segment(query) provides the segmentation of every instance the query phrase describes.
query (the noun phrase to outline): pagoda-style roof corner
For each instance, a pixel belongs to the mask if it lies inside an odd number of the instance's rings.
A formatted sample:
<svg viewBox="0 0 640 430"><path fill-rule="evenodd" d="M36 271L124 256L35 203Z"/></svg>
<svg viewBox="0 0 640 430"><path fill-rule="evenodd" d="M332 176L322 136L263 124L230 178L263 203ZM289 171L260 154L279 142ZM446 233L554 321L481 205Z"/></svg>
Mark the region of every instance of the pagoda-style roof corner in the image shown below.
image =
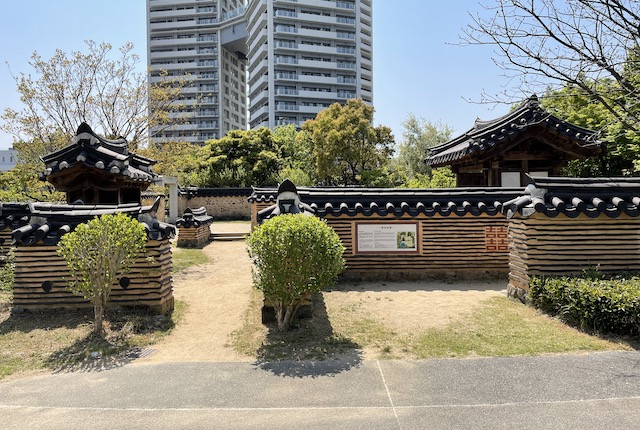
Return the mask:
<svg viewBox="0 0 640 430"><path fill-rule="evenodd" d="M45 164L45 171L40 175L40 179L50 181L59 191L66 191L77 179L78 175L101 177L103 183L106 177L110 182L117 181L120 187L139 188L147 188L158 176L150 170L155 161L130 152L128 143L125 138L109 139L97 135L88 124L83 122L78 128L76 134L67 146L44 156L42 160Z"/></svg>
<svg viewBox="0 0 640 430"><path fill-rule="evenodd" d="M594 131L566 122L541 107L538 98L534 93L518 107L505 115L495 119L487 121L477 119L471 129L456 138L430 149L425 163L434 167L453 165L468 164L489 154L501 155L525 139L532 138L537 139L556 150L569 154L570 159L579 158L585 158L597 155L601 150L601 144Z"/></svg>

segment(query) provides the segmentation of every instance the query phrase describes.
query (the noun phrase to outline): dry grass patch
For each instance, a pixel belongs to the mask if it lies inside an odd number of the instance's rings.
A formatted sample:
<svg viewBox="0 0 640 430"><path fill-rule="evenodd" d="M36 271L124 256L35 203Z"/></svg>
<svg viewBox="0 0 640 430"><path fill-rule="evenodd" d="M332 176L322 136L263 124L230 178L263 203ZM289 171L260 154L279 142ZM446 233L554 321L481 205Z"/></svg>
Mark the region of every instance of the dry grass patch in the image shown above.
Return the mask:
<svg viewBox="0 0 640 430"><path fill-rule="evenodd" d="M372 291L359 291L356 299L345 300L345 295L338 291L319 294L315 297L313 318L300 321L290 333L277 333L273 327L264 327L259 320L261 297L257 292L246 314L243 328L233 334L231 343L238 352L256 357L260 361L291 359L322 359L347 354L380 359L420 359L440 357L504 356L633 349L629 343L618 340L609 340L585 334L518 302L496 294L478 301L474 305L459 310L454 317L428 321L432 312L429 306L422 306L422 312L409 315L400 311L402 302L415 304L419 291L388 292L387 299ZM371 309L386 309L386 311L371 312ZM434 299L430 306L437 306L438 302Z"/></svg>
<svg viewBox="0 0 640 430"><path fill-rule="evenodd" d="M153 315L143 310L127 309L107 309L105 327L106 337L102 339L91 334L93 319L92 309L72 310L55 310L13 313L5 300L0 316L0 379L13 374L18 374L47 369L57 371L85 367L97 357L115 364L127 361L126 353L149 346L165 336L172 330L184 311L184 303L177 302L176 309L171 317Z"/></svg>

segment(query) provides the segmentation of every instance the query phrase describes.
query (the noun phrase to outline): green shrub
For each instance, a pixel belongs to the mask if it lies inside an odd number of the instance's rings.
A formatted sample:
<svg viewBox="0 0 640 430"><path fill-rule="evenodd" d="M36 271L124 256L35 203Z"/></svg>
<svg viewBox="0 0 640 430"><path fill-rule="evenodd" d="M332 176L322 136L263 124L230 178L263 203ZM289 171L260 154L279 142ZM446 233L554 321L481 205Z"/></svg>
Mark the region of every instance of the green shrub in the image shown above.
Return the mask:
<svg viewBox="0 0 640 430"><path fill-rule="evenodd" d="M533 305L548 313L559 317L569 324L588 330L620 334L640 334L640 278L636 276L630 277L606 277L587 272L584 277L534 277L531 282L529 297Z"/></svg>
<svg viewBox="0 0 640 430"><path fill-rule="evenodd" d="M279 329L283 331L289 328L303 299L327 286L331 285L345 267L343 257L344 248L336 232L322 220L318 218L301 214L288 214L274 217L255 229L247 240L249 254L253 262L254 286L263 292L265 298L274 307Z"/></svg>

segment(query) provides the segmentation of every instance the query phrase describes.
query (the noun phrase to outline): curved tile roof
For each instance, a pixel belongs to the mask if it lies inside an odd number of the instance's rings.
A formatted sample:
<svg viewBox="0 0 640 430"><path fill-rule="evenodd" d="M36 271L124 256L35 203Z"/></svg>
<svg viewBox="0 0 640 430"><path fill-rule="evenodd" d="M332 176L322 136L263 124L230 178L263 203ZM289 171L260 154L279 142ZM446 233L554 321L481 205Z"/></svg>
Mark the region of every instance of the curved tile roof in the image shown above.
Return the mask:
<svg viewBox="0 0 640 430"><path fill-rule="evenodd" d="M103 205L63 205L47 203L28 203L30 220L21 226L12 230L12 244L34 245L41 242L45 245L56 245L63 235L75 229L79 224L87 222L97 216L121 212L137 218L145 227L149 239L159 240L165 238L171 238L175 236L175 227L171 225L160 222L148 213L154 210L155 205L144 206L134 203L115 206Z"/></svg>
<svg viewBox="0 0 640 430"><path fill-rule="evenodd" d="M213 216L208 215L205 207L201 207L196 209L186 208L182 218L179 218L176 222L176 226L180 228L196 228L202 226L206 226L210 225L213 221Z"/></svg>
<svg viewBox="0 0 640 430"><path fill-rule="evenodd" d="M115 140L106 139L95 134L85 122L78 127L77 133L70 144L66 147L42 157L45 167L44 172L40 175L40 179L49 181L53 183L52 179L65 170L80 166L122 177L129 181L149 183L154 181L157 175L152 172L151 168L155 161L129 152L127 142L123 137Z"/></svg>
<svg viewBox="0 0 640 430"><path fill-rule="evenodd" d="M576 146L582 149L592 149L596 154L601 145L593 131L571 124L542 109L539 105L538 98L534 95L517 108L505 115L496 119L488 121L477 120L472 128L465 133L447 142L429 149L429 154L425 161L429 165L437 166L446 165L478 152L487 151L503 143L513 140L532 127L540 125L545 127L553 133L564 136L575 142Z"/></svg>
<svg viewBox="0 0 640 430"><path fill-rule="evenodd" d="M551 178L530 178L530 182L523 195L504 203L502 210L509 218L519 215L524 217L528 217L536 213L541 213L549 217L555 217L561 214L574 218L582 214L592 218L602 215L615 219L623 214L634 217L640 216L640 178L575 178L553 177Z"/></svg>
<svg viewBox="0 0 640 430"><path fill-rule="evenodd" d="M522 188L476 188L434 189L379 188L338 187L334 188L301 188L297 189L300 200L306 204L320 217L345 215L350 216L362 215L367 216L400 216L404 215L415 216L421 215L432 216L438 215L445 216L453 215L462 216L469 214L476 216L487 214L491 216L501 215L502 203L522 195ZM255 188L249 200L253 202L271 203L276 201L278 193L276 188Z"/></svg>

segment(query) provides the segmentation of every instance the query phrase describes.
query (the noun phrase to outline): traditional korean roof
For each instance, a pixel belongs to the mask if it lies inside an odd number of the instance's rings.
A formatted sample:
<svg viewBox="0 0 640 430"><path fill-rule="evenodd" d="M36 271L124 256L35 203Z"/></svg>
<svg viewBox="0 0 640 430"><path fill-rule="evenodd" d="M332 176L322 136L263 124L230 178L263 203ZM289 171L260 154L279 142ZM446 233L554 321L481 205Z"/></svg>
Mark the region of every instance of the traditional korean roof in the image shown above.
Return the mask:
<svg viewBox="0 0 640 430"><path fill-rule="evenodd" d="M196 197L216 197L239 196L246 196L248 197L252 195L253 189L251 188L243 188L239 187L233 188L208 188L186 187L180 189L179 193L189 199Z"/></svg>
<svg viewBox="0 0 640 430"><path fill-rule="evenodd" d="M157 176L150 170L155 161L129 152L127 140L123 138L112 140L101 137L94 133L88 124L82 123L78 128L77 133L68 146L45 156L41 158L45 164L45 171L39 176L43 180L47 180L57 187L61 185L58 176L62 177L64 172L74 168L85 168L91 171L113 175L121 178L126 182L152 183Z"/></svg>
<svg viewBox="0 0 640 430"><path fill-rule="evenodd" d="M522 188L479 188L429 189L341 187L331 188L301 188L297 189L300 201L306 203L319 217L344 215L351 216L361 215L368 216L400 216L404 215L415 216L421 215L432 216L438 215L447 216L454 214L460 216L469 214L475 216L486 214L493 216L501 214L502 203L522 195ZM250 200L252 202L276 202L278 191L273 188L255 188Z"/></svg>
<svg viewBox="0 0 640 430"><path fill-rule="evenodd" d="M30 218L29 205L26 203L4 203L0 202L0 231L7 229L13 230L27 224Z"/></svg>
<svg viewBox="0 0 640 430"><path fill-rule="evenodd" d="M208 215L205 207L201 207L196 209L186 208L182 218L179 218L176 222L176 226L180 228L196 228L202 226L206 226L210 225L213 221L213 216Z"/></svg>
<svg viewBox="0 0 640 430"><path fill-rule="evenodd" d="M528 217L536 213L540 213L550 217L555 217L561 214L574 218L582 214L594 218L604 214L611 218L616 218L624 214L635 217L640 216L640 178L575 178L554 177L550 178L529 178L531 183L527 187L523 195L504 203L502 210L509 218L516 216Z"/></svg>
<svg viewBox="0 0 640 430"><path fill-rule="evenodd" d="M164 238L171 238L175 236L175 227L158 221L152 214L157 208L157 204L146 206L141 206L135 203L118 205L65 205L46 203L28 203L30 218L29 222L13 230L12 234L13 244L34 245L41 242L45 245L56 245L63 235L73 230L80 224L88 222L95 217L105 214L124 213L137 218L145 226L148 238L158 240Z"/></svg>
<svg viewBox="0 0 640 430"><path fill-rule="evenodd" d="M542 127L553 135L564 137L574 143L576 151L583 153L585 157L598 154L601 145L593 131L569 123L548 112L540 107L538 98L534 95L517 108L505 115L496 119L488 121L477 120L472 128L465 133L447 142L429 149L429 153L425 163L434 166L443 166L480 152L488 151L496 147L515 140L534 127Z"/></svg>

